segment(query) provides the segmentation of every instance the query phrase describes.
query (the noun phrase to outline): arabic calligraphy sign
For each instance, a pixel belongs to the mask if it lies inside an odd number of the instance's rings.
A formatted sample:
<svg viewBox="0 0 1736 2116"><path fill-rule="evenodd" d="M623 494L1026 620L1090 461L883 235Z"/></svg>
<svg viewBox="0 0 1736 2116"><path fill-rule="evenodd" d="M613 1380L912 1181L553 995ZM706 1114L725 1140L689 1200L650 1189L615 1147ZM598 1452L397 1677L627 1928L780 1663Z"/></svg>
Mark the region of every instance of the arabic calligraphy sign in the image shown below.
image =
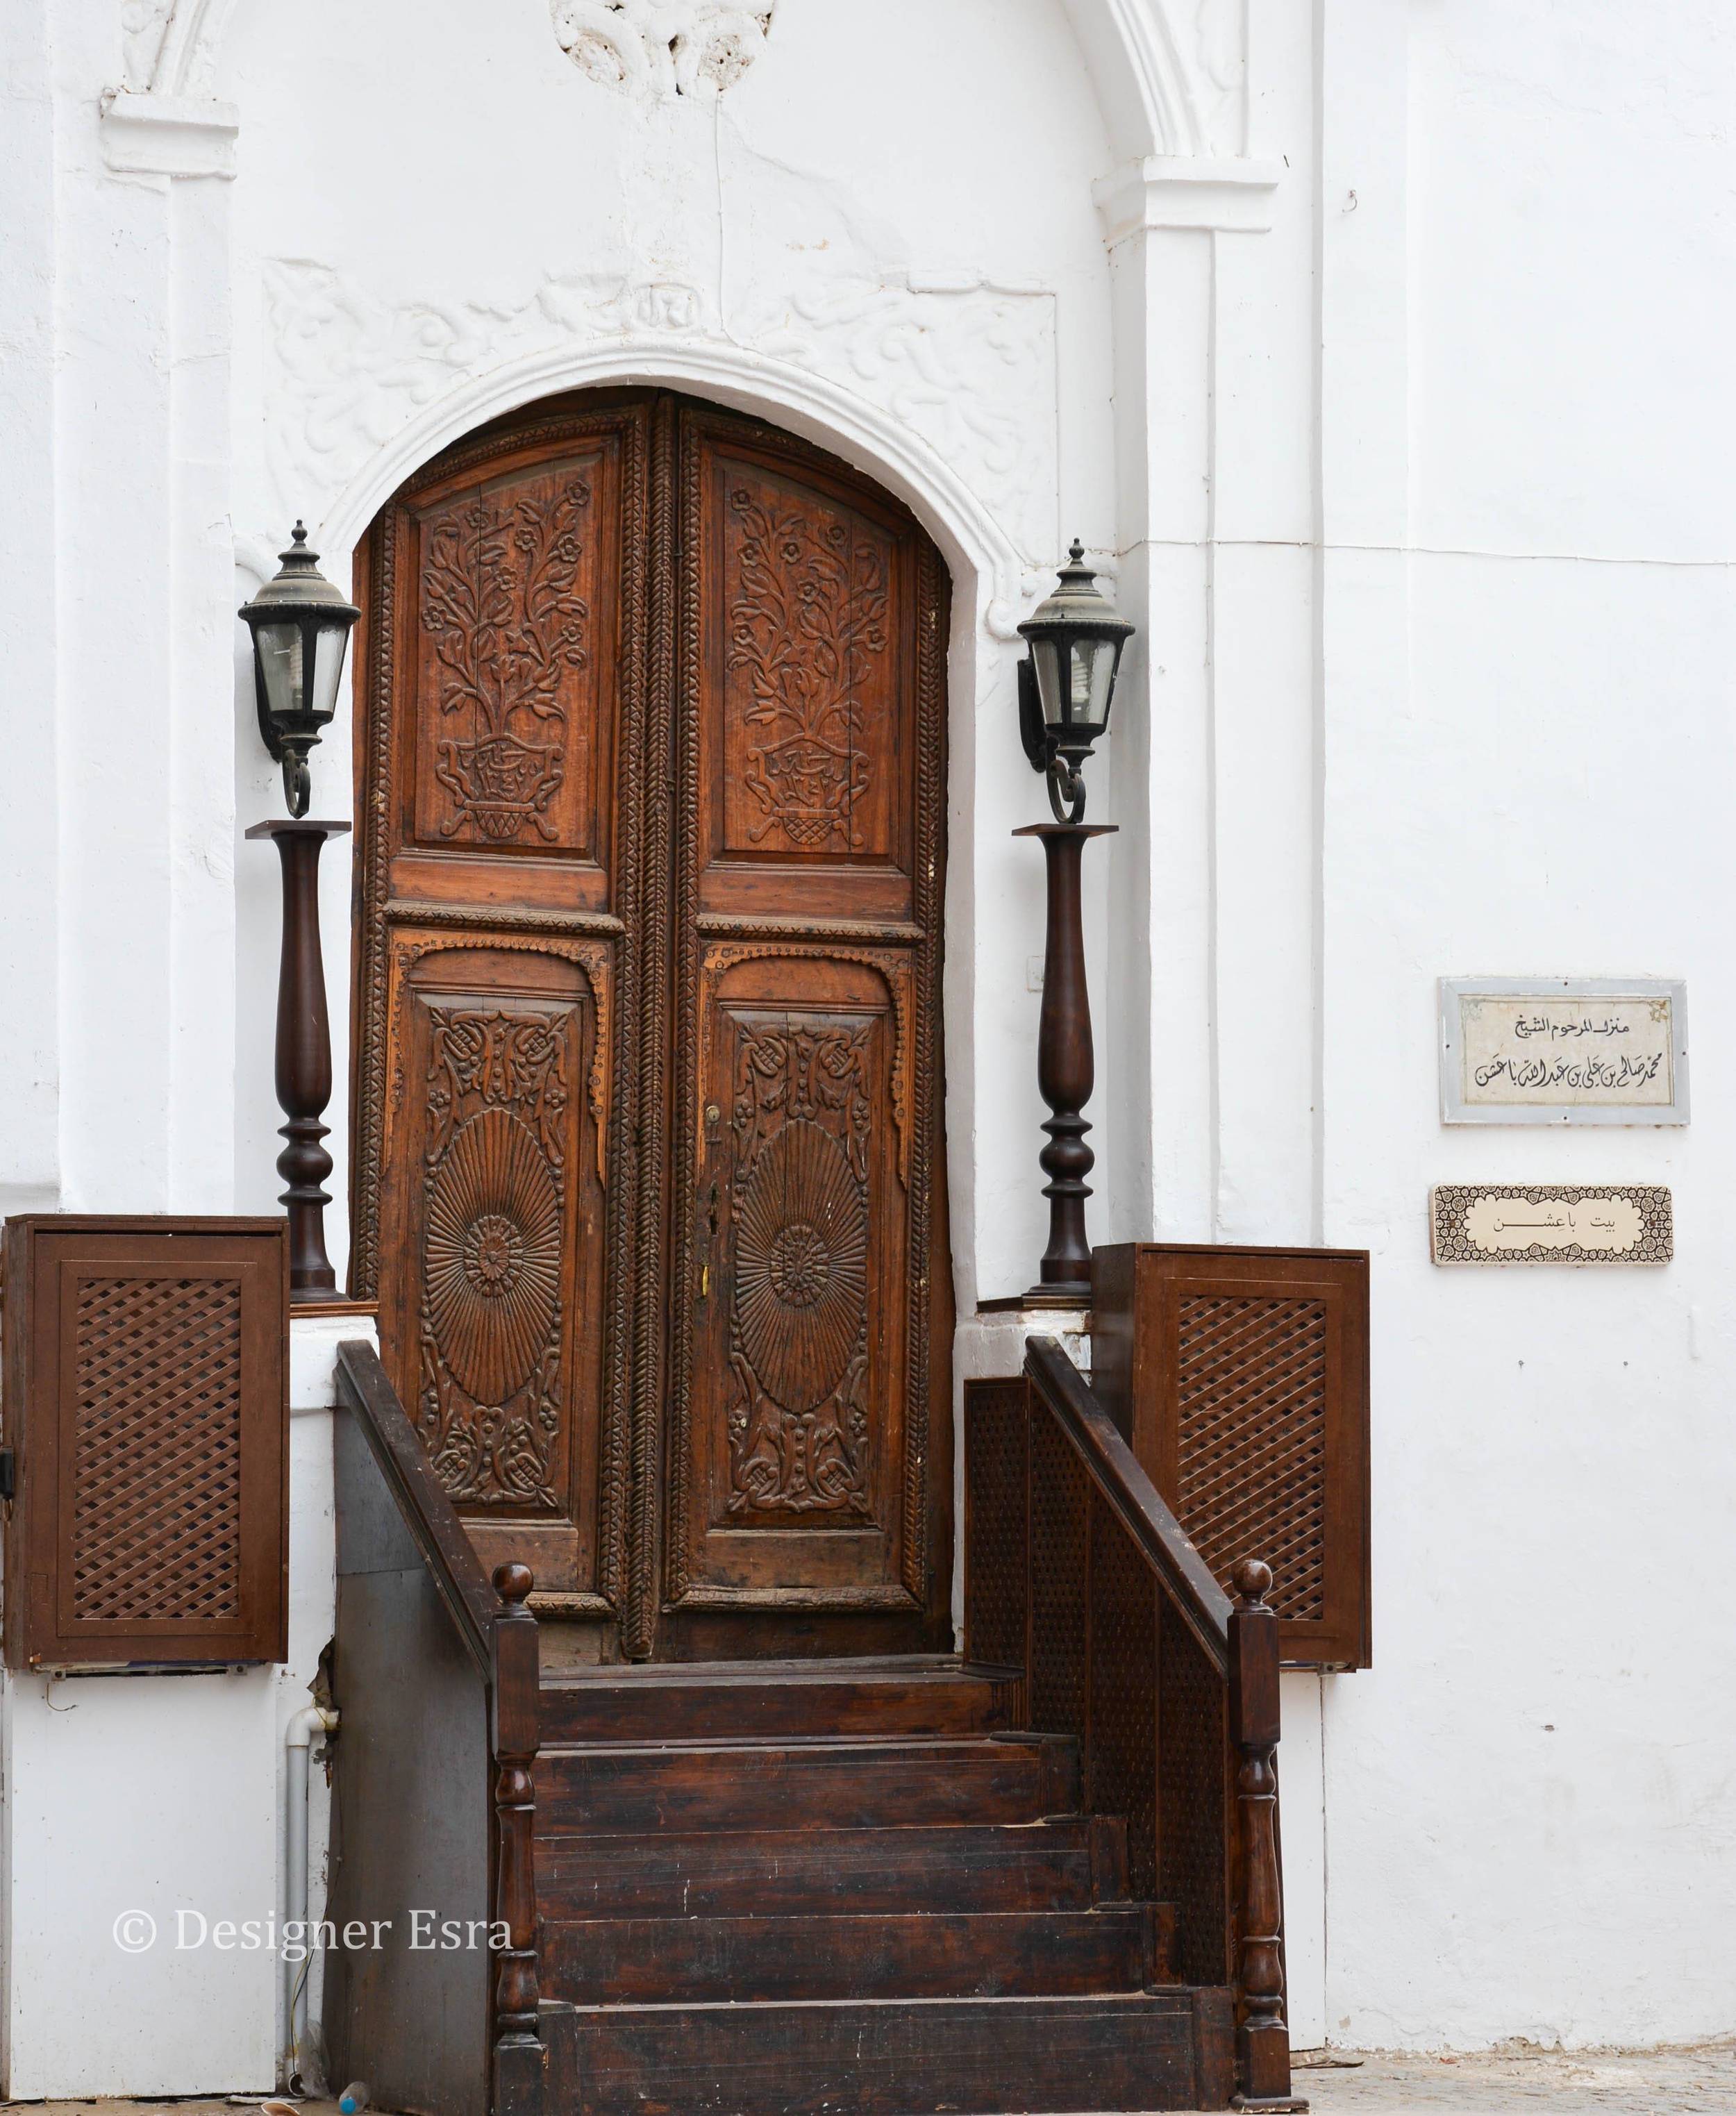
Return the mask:
<svg viewBox="0 0 1736 2116"><path fill-rule="evenodd" d="M1671 1190L1660 1185L1511 1185L1490 1184L1438 1185L1431 1194L1431 1254L1436 1264L1661 1264L1674 1256Z"/></svg>
<svg viewBox="0 0 1736 2116"><path fill-rule="evenodd" d="M1463 978L1441 979L1442 1117L1448 1124L1683 1125L1688 1121L1685 987L1681 982L1639 979L1517 979Z"/></svg>

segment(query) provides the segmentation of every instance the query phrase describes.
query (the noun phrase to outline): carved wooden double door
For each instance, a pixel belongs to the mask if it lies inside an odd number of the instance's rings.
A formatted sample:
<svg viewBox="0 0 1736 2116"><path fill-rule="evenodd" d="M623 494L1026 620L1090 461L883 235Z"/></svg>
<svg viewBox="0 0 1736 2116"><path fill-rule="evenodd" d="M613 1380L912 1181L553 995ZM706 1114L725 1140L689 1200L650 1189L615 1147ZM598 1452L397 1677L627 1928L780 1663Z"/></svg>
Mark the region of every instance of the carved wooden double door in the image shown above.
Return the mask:
<svg viewBox="0 0 1736 2116"><path fill-rule="evenodd" d="M944 867L945 572L908 511L840 462L779 431L667 392L607 392L549 401L457 444L411 481L374 523L364 553L365 635L357 655L359 866L353 1287L379 1299L384 1359L486 1562L529 1562L544 1608L596 1621L603 1650L686 1654L902 1649L945 1636L949 1567L950 1291L944 1211L939 1005Z"/></svg>

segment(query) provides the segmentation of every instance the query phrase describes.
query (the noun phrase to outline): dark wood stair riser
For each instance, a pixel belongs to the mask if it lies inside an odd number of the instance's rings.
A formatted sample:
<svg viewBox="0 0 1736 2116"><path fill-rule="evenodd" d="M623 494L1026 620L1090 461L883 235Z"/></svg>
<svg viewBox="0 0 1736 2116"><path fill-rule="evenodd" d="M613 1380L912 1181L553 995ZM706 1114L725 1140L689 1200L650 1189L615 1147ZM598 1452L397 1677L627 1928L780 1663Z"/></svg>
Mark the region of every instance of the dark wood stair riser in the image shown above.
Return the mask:
<svg viewBox="0 0 1736 2116"><path fill-rule="evenodd" d="M1010 1826L677 1834L611 1838L578 1835L543 1838L537 1846L539 1907L544 1919L639 1916L795 1916L820 1913L906 1913L915 1905L927 1911L1082 1910L1126 1897L1125 1831L1118 1824L1096 1818Z"/></svg>
<svg viewBox="0 0 1736 2116"><path fill-rule="evenodd" d="M544 1995L591 2005L865 1998L1083 1994L1137 1991L1170 1979L1154 1906L1068 1913L594 1920L544 1924L541 1962Z"/></svg>
<svg viewBox="0 0 1736 2116"><path fill-rule="evenodd" d="M1077 1811L1077 1755L1072 1743L1040 1738L1026 1742L1003 1740L875 1745L830 1744L544 1750L537 1769L537 1819L543 1833L859 1828L1027 1822Z"/></svg>
<svg viewBox="0 0 1736 2116"><path fill-rule="evenodd" d="M693 1740L746 1741L783 1736L843 1738L958 1737L1010 1728L1014 1722L1020 1679L1008 1672L962 1672L957 1663L865 1665L862 1671L842 1675L835 1664L812 1671L784 1663L710 1668L703 1673L673 1666L641 1674L608 1672L544 1683L542 1693L542 1730L544 1744L642 1743Z"/></svg>
<svg viewBox="0 0 1736 2116"><path fill-rule="evenodd" d="M1174 1992L1123 1997L569 2010L545 2006L542 2028L550 2051L549 2108L594 2116L902 2116L932 2112L1149 2111L1196 2109L1202 2082L1192 1994Z"/></svg>

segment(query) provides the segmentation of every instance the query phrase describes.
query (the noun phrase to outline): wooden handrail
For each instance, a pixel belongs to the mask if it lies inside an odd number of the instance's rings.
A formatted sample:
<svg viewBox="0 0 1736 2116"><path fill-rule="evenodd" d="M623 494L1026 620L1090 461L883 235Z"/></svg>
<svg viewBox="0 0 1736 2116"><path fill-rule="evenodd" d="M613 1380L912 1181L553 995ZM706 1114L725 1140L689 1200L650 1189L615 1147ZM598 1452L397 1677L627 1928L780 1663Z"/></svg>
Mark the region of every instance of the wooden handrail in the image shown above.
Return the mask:
<svg viewBox="0 0 1736 2116"><path fill-rule="evenodd" d="M1057 1339L1034 1336L1027 1340L1026 1373L1072 1445L1099 1492L1146 1560L1192 1635L1222 1676L1229 1677L1233 1604Z"/></svg>
<svg viewBox="0 0 1736 2116"><path fill-rule="evenodd" d="M373 1344L363 1339L341 1341L335 1359L339 1399L354 1413L381 1474L471 1657L486 1681L494 1677L493 1630L503 1602L485 1574L475 1549L412 1427Z"/></svg>
<svg viewBox="0 0 1736 2116"><path fill-rule="evenodd" d="M491 1861L490 1923L505 1928L505 1944L496 1950L493 1988L491 2095L494 2116L540 2116L544 2061L539 2022L540 1994L534 1861L534 1768L540 1746L540 1630L526 1604L535 1583L523 1564L503 1563L488 1578L448 1495L437 1477L372 1343L356 1339L339 1344L336 1364L339 1400L353 1413L396 1507L486 1688L494 1841Z"/></svg>
<svg viewBox="0 0 1736 2116"><path fill-rule="evenodd" d="M1270 1567L1251 1555L1235 1566L1236 1599L1226 1594L1058 1341L1034 1336L1026 1341L1026 1374L1033 1392L1080 1461L1095 1491L1144 1561L1164 1597L1226 1687L1224 1727L1234 1767L1233 1824L1223 1849L1233 1871L1237 2108L1270 2113L1307 2109L1292 2093L1285 1996L1276 1752L1280 1734L1279 1620L1265 1599L1273 1583Z"/></svg>

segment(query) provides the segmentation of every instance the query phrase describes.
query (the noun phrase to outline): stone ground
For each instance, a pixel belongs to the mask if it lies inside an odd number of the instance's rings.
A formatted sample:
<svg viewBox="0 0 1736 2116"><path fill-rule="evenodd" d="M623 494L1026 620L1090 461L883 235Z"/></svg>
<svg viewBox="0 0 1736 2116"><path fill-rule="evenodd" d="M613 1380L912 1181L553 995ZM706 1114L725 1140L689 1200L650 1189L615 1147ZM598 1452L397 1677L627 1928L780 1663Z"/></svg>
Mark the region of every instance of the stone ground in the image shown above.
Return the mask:
<svg viewBox="0 0 1736 2116"><path fill-rule="evenodd" d="M1559 2054L1522 2048L1452 2058L1333 2052L1299 2054L1294 2082L1318 2116L1504 2116L1504 2112L1545 2111L1548 2116L1699 2116L1699 2112L1736 2112L1736 2041L1638 2054L1607 2053ZM142 2116L172 2108L178 2116L238 2116L238 2104L219 2100L188 2100L173 2102L73 2101L29 2104L2 2103L0 2108L30 2106L48 2116ZM298 2104L297 2116L338 2116L334 2102L309 2101Z"/></svg>
<svg viewBox="0 0 1736 2116"><path fill-rule="evenodd" d="M1736 2112L1736 2041L1646 2053L1552 2053L1522 2046L1456 2058L1336 2052L1298 2053L1293 2082L1318 2116L1498 2116L1498 2112L1548 2111L1550 2116L1690 2116L1690 2111Z"/></svg>

